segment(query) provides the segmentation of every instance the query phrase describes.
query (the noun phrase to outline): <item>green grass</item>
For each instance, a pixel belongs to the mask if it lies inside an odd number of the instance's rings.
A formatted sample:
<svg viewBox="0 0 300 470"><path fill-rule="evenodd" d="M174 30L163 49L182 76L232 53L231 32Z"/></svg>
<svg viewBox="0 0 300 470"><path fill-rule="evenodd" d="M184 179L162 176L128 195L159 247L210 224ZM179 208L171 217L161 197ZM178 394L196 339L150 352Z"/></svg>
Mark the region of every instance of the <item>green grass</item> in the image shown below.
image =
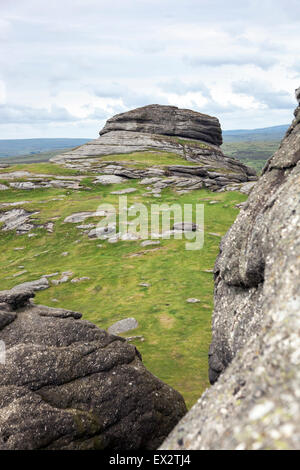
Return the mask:
<svg viewBox="0 0 300 470"><path fill-rule="evenodd" d="M213 193L205 190L194 191L180 196L170 189L163 190L161 199L143 196L145 188L132 179L129 183L105 186L93 184L88 176L82 183L85 187L81 190L41 189L32 191L10 190L0 192L0 202L32 201L23 208L40 211L36 218L43 224L56 217L54 233L49 233L43 228L35 229L36 237L30 238L26 235L18 236L13 232L0 232L0 261L2 268L0 275L1 289L8 289L19 283L37 279L45 274L72 270L75 277L88 276L91 280L76 284L68 282L37 293L36 302L51 306L72 309L83 313L83 318L92 322L105 329L118 320L129 317L136 317L140 326L135 330L128 332L127 336L142 335L145 342L138 340L134 343L142 354L144 363L152 373L182 393L189 407L196 401L208 384L207 372L208 368L207 354L211 336L211 317L213 306L213 275L205 270L212 269L219 249L220 237L208 234L214 232L223 235L233 222L238 212L234 205L245 200L246 196L236 192ZM149 207L151 203L203 203L205 207L205 238L203 250L188 252L185 248L185 240L163 240L159 246L141 247L140 242L120 242L113 244L99 240L91 240L72 224L62 223L65 217L75 212L94 211L102 202L118 205L118 196L109 193L114 190L129 187L137 187L137 192L128 195L128 206L141 201ZM52 165L32 165L31 171L64 175L66 170ZM185 301L190 297L200 298L201 303L190 304ZM15 278L13 276L23 270L28 272ZM141 287L139 283L150 283L151 287ZM65 257L60 256L66 250L70 254ZM64 195L62 201L52 200ZM208 204L212 200L219 204ZM85 224L97 219L90 219Z"/></svg>
<svg viewBox="0 0 300 470"><path fill-rule="evenodd" d="M145 168L153 165L157 166L180 165L191 166L195 165L195 162L190 162L181 157L175 153L168 152L164 152L152 151L149 151L142 152L135 152L127 154L118 154L103 156L102 157L98 156L101 162L109 161L126 163L140 167Z"/></svg>

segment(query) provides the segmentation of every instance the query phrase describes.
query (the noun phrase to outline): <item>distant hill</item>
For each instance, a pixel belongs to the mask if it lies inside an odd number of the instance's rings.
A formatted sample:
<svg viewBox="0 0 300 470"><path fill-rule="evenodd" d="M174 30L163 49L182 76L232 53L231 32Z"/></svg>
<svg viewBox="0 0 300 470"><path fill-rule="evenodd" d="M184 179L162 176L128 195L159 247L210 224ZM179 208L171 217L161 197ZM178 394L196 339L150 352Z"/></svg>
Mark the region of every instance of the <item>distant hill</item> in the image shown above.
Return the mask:
<svg viewBox="0 0 300 470"><path fill-rule="evenodd" d="M253 129L229 130L222 132L223 136L223 142L242 142L249 141L247 142L260 141L280 141L284 136L289 126L287 125L278 125L280 126L275 126L263 128Z"/></svg>
<svg viewBox="0 0 300 470"><path fill-rule="evenodd" d="M79 146L93 139L88 138L84 139L80 138L43 138L39 139L32 139L0 140L0 158L5 158L18 156L25 155L34 155L39 154L45 152L50 152Z"/></svg>

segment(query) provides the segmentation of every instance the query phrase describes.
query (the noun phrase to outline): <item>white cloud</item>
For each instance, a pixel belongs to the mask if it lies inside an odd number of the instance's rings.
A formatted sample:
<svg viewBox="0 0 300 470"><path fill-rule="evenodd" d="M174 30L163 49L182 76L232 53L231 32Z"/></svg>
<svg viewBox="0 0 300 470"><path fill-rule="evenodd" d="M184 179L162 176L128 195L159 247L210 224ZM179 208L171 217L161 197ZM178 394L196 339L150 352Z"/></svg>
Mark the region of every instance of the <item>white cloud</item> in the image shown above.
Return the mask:
<svg viewBox="0 0 300 470"><path fill-rule="evenodd" d="M298 0L290 0L288 7L285 0L246 0L242 2L217 0L115 0L109 3L105 0L53 0L47 3L36 0L14 0L14 2L0 2L0 104L6 105L6 122L0 125L0 138L13 137L34 137L42 133L70 137L78 135L78 128L88 136L96 134L107 116L135 107L153 103L170 104L193 108L219 117L224 128L244 127L248 128L290 122L295 104L292 97L293 91L300 83L299 55L300 51L300 4Z"/></svg>

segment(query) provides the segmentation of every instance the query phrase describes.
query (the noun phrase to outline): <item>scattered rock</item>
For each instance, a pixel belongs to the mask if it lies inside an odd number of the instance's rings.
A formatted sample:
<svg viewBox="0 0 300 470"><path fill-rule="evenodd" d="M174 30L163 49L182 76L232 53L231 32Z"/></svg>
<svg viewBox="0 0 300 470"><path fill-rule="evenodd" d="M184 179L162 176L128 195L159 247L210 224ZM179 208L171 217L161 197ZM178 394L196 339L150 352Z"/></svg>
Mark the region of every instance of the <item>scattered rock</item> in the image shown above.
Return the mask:
<svg viewBox="0 0 300 470"><path fill-rule="evenodd" d="M18 277L28 272L27 270L23 270L13 275L14 279L16 277Z"/></svg>
<svg viewBox="0 0 300 470"><path fill-rule="evenodd" d="M6 231L13 230L17 230L17 233L26 233L34 227L32 224L26 224L32 215L38 214L38 212L29 212L22 209L14 209L0 214L0 221L4 224L0 230Z"/></svg>
<svg viewBox="0 0 300 470"><path fill-rule="evenodd" d="M0 184L0 191L6 190L10 188L9 187L3 184Z"/></svg>
<svg viewBox="0 0 300 470"><path fill-rule="evenodd" d="M79 278L73 278L71 281L71 283L78 283L84 281L90 280L90 277L83 277Z"/></svg>
<svg viewBox="0 0 300 470"><path fill-rule="evenodd" d="M79 223L84 221L88 218L100 216L105 216L107 212L103 211L97 211L95 212L85 212L75 213L69 216L68 216L64 219L64 223Z"/></svg>
<svg viewBox="0 0 300 470"><path fill-rule="evenodd" d="M115 335L129 331L138 327L138 323L135 318L126 318L115 323L107 329L108 333Z"/></svg>
<svg viewBox="0 0 300 470"><path fill-rule="evenodd" d="M175 223L172 228L172 230L179 231L187 232L196 231L199 229L198 225L194 223L185 222L183 223Z"/></svg>
<svg viewBox="0 0 300 470"><path fill-rule="evenodd" d="M25 282L21 284L18 285L11 290L14 291L26 291L26 290L34 292L37 291L44 290L48 288L49 288L49 284L48 280L44 277L41 278L37 280Z"/></svg>
<svg viewBox="0 0 300 470"><path fill-rule="evenodd" d="M19 202L5 203L0 204L0 207L13 207L23 205L31 202L33 201L17 201Z"/></svg>
<svg viewBox="0 0 300 470"><path fill-rule="evenodd" d="M240 184L239 191L241 192L248 195L252 190L256 184L256 182L247 182L249 183L245 183L241 185Z"/></svg>
<svg viewBox="0 0 300 470"><path fill-rule="evenodd" d="M196 298L189 298L185 301L188 303L197 303L201 302L201 300Z"/></svg>
<svg viewBox="0 0 300 470"><path fill-rule="evenodd" d="M120 190L111 192L110 194L117 195L121 195L135 192L136 191L138 190L135 188L128 188L126 189Z"/></svg>
<svg viewBox="0 0 300 470"><path fill-rule="evenodd" d="M138 335L136 336L127 337L124 339L129 342L138 340L138 341L142 342L146 341L145 340L144 336L140 335Z"/></svg>
<svg viewBox="0 0 300 470"><path fill-rule="evenodd" d="M60 279L51 281L53 285L57 286L58 285L68 282L70 278L71 277L73 276L73 272L71 271L66 271L68 272L63 272Z"/></svg>
<svg viewBox="0 0 300 470"><path fill-rule="evenodd" d="M95 180L94 183L100 183L104 185L115 184L121 183L125 181L125 178L119 176L113 175L100 175L102 176L98 176Z"/></svg>
<svg viewBox="0 0 300 470"><path fill-rule="evenodd" d="M160 241L158 240L143 240L145 241L141 242L141 246L144 247L154 245L159 245L160 243Z"/></svg>

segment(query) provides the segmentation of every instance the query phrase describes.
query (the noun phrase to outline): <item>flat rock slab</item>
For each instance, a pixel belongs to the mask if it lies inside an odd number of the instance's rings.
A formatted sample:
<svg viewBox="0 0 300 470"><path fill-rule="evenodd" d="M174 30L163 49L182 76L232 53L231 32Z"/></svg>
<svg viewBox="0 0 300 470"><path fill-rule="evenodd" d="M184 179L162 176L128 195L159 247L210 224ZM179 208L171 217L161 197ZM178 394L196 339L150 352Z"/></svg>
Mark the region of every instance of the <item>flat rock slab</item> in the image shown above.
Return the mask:
<svg viewBox="0 0 300 470"><path fill-rule="evenodd" d="M88 218L95 217L101 217L106 215L106 212L104 211L97 211L95 212L83 212L75 213L69 216L68 216L64 219L64 223L79 223L84 221Z"/></svg>
<svg viewBox="0 0 300 470"><path fill-rule="evenodd" d="M3 207L14 207L30 203L33 201L20 201L18 202L4 203L0 204L1 209Z"/></svg>
<svg viewBox="0 0 300 470"><path fill-rule="evenodd" d="M45 289L49 288L49 283L46 277L43 277L37 280L25 282L17 286L12 290L17 290L21 291L29 289L29 290L34 292L37 291L45 290Z"/></svg>
<svg viewBox="0 0 300 470"><path fill-rule="evenodd" d="M98 176L95 180L94 183L99 183L105 185L122 183L122 182L126 181L126 179L120 176L114 175L100 175L102 176Z"/></svg>
<svg viewBox="0 0 300 470"><path fill-rule="evenodd" d="M26 223L31 216L39 212L32 213L34 212L28 212L23 209L14 209L0 214L0 222L4 223L2 230L5 231L19 229L22 231L29 231L33 226L29 224L26 227Z"/></svg>
<svg viewBox="0 0 300 470"><path fill-rule="evenodd" d="M160 243L160 241L156 240L143 240L145 241L141 242L141 246L144 247L154 245L159 245Z"/></svg>
<svg viewBox="0 0 300 470"><path fill-rule="evenodd" d="M135 329L139 326L137 320L134 318L126 318L115 323L107 329L108 333L115 335L129 331Z"/></svg>
<svg viewBox="0 0 300 470"><path fill-rule="evenodd" d="M10 188L9 187L3 184L0 184L0 191L6 190Z"/></svg>
<svg viewBox="0 0 300 470"><path fill-rule="evenodd" d="M256 184L256 181L252 182L249 182L241 184L239 188L239 191L243 193L249 195L252 190Z"/></svg>

